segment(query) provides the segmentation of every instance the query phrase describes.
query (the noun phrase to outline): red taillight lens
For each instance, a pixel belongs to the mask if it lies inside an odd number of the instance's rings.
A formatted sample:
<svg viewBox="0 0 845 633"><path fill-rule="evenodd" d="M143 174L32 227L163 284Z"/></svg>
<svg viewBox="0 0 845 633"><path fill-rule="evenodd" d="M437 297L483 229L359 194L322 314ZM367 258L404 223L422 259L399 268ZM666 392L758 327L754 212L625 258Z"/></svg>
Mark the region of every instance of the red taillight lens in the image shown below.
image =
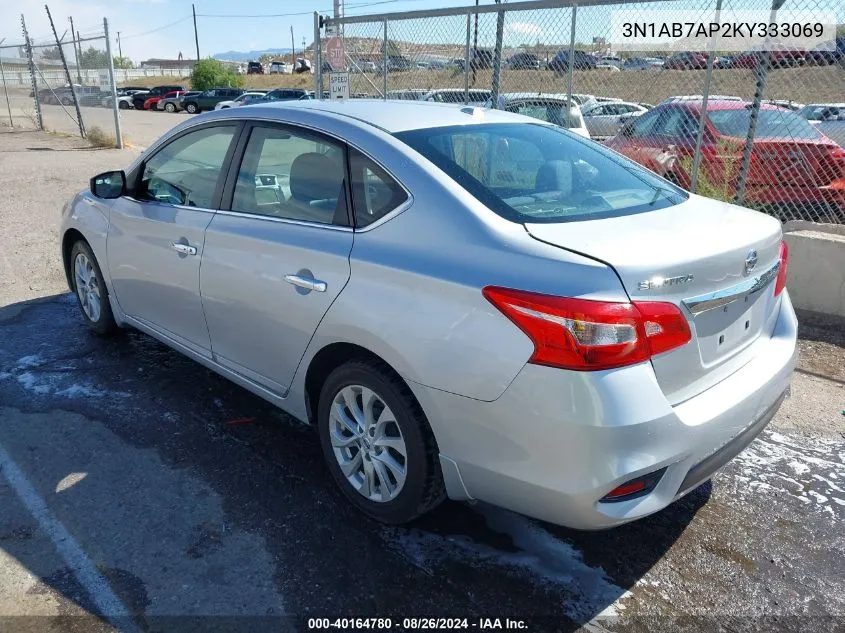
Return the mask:
<svg viewBox="0 0 845 633"><path fill-rule="evenodd" d="M553 296L499 287L485 287L482 293L490 302L529 336L536 348L528 362L573 370L598 370L624 366L646 361L652 356L685 344L691 337L688 322L678 307L671 303L645 302L626 303L597 301Z"/></svg>
<svg viewBox="0 0 845 633"><path fill-rule="evenodd" d="M789 251L788 246L784 240L780 245L779 262L779 267L774 292L774 296L778 296L783 291L786 286Z"/></svg>

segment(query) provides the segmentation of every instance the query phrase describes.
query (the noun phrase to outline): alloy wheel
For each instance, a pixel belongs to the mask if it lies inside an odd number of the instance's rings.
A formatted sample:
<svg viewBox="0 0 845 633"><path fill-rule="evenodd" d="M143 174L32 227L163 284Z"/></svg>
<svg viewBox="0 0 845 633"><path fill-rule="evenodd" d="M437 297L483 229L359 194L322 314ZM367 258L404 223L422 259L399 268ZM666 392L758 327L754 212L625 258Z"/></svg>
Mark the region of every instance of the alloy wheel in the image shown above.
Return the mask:
<svg viewBox="0 0 845 633"><path fill-rule="evenodd" d="M407 473L407 448L400 429L393 413L381 397L369 388L359 385L350 385L342 388L333 399L329 416L329 432L333 452L341 471L351 485L364 497L375 502L385 502L393 500L402 491Z"/></svg>
<svg viewBox="0 0 845 633"><path fill-rule="evenodd" d="M99 321L102 307L102 303L99 284L96 271L92 262L84 253L78 253L74 262L74 273L76 290L83 311L90 320L95 323Z"/></svg>

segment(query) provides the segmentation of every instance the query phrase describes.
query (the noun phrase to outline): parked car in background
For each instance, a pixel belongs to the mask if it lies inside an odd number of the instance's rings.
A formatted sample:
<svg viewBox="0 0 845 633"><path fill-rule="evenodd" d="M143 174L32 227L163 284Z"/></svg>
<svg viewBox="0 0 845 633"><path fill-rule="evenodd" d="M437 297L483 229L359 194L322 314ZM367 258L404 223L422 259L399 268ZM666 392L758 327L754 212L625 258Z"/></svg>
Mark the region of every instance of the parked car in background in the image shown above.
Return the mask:
<svg viewBox="0 0 845 633"><path fill-rule="evenodd" d="M647 58L635 57L627 60L622 64L622 70L633 70L637 71L644 70L649 70L663 67L663 61L655 58Z"/></svg>
<svg viewBox="0 0 845 633"><path fill-rule="evenodd" d="M821 50L821 46L807 52L806 59L807 63L819 66L841 64L845 64L845 36L841 37L837 37L835 41L835 50Z"/></svg>
<svg viewBox="0 0 845 633"><path fill-rule="evenodd" d="M742 68L753 69L762 63L768 54L770 61L771 68L782 68L800 66L804 64L808 55L807 51L795 48L785 46L781 46L770 50L751 50L737 55L733 58L731 68Z"/></svg>
<svg viewBox="0 0 845 633"><path fill-rule="evenodd" d="M669 57L664 61L663 68L669 70L698 70L707 68L707 56L701 53L695 52L680 52Z"/></svg>
<svg viewBox="0 0 845 633"><path fill-rule="evenodd" d="M462 89L436 89L428 92L419 100L440 103L449 103L458 104L462 103L477 104L483 104L491 98L491 93L489 90L473 89L466 91Z"/></svg>
<svg viewBox="0 0 845 633"><path fill-rule="evenodd" d="M289 63L284 61L274 61L269 64L268 74L292 74L293 70L293 66Z"/></svg>
<svg viewBox="0 0 845 633"><path fill-rule="evenodd" d="M130 109L134 108L132 98L137 94L149 92L145 89L129 88L121 88L117 90L118 105L119 109ZM101 103L102 107L111 108L112 106L113 98L111 94L107 92L102 92Z"/></svg>
<svg viewBox="0 0 845 633"><path fill-rule="evenodd" d="M175 96L166 96L155 104L156 109L160 111L165 111L172 113L184 110L183 106L185 99L190 99L202 93L199 91L183 91L185 92L180 92Z"/></svg>
<svg viewBox="0 0 845 633"><path fill-rule="evenodd" d="M263 91L251 90L240 95L234 99L222 101L213 106L215 110L225 109L239 106L248 105L262 99L266 96L267 91Z"/></svg>
<svg viewBox="0 0 845 633"><path fill-rule="evenodd" d="M659 103L662 104L667 103L688 102L699 102L703 100L703 95L677 95L668 97ZM719 101L736 101L740 102L745 100L742 97L729 95L712 94L708 96L708 100Z"/></svg>
<svg viewBox="0 0 845 633"><path fill-rule="evenodd" d="M278 88L270 91L260 97L255 98L252 102L255 103L265 103L279 101L289 101L298 100L308 95L310 91L299 88Z"/></svg>
<svg viewBox="0 0 845 633"><path fill-rule="evenodd" d="M186 91L185 86L179 85L162 85L151 88L145 93L138 93L132 96L133 107L137 110L143 110L145 101L150 98L155 97L163 97L170 92L182 92Z"/></svg>
<svg viewBox="0 0 845 633"><path fill-rule="evenodd" d="M648 111L648 109L636 103L628 102L612 102L608 103L597 103L588 108L582 110L585 124L592 138L608 138L617 134L624 120L640 115Z"/></svg>
<svg viewBox="0 0 845 633"><path fill-rule="evenodd" d="M786 285L788 254L779 223L765 215L687 193L601 146L551 125L498 110L475 116L464 109L416 102L353 101L258 105L200 115L169 131L124 170L101 173L63 207L60 230L61 260L81 318L92 334L109 334L120 325L141 330L312 426L331 478L353 507L390 525L411 521L449 497L482 501L572 528L603 529L654 514L697 488L763 431L785 398L797 357L797 321ZM269 504L286 493L259 482ZM299 485L323 492L310 469ZM156 362L135 357L123 370L135 374L137 362ZM81 336L73 327L63 337Z"/></svg>
<svg viewBox="0 0 845 633"><path fill-rule="evenodd" d="M143 105L143 110L160 111L164 108L158 108L158 103L165 99L177 99L182 94L182 91L172 91L160 96L148 96Z"/></svg>
<svg viewBox="0 0 845 633"><path fill-rule="evenodd" d="M603 63L599 63L596 65L596 69L606 72L620 72L621 70L620 66L609 64Z"/></svg>
<svg viewBox="0 0 845 633"><path fill-rule="evenodd" d="M247 65L246 74L264 74L264 68L260 62L256 61L250 61Z"/></svg>
<svg viewBox="0 0 845 633"><path fill-rule="evenodd" d="M597 65L597 61L594 56L585 52L578 50L574 50L572 58L573 68L576 70L588 70L595 69ZM549 69L559 73L567 72L570 64L570 53L569 49L563 49L557 53L553 59L549 62Z"/></svg>
<svg viewBox="0 0 845 633"><path fill-rule="evenodd" d="M73 93L75 92L80 106L100 106L104 95L99 86L94 86L77 84L73 84L73 88L67 84L61 87L51 88L45 88L38 91L38 98L39 102L50 105L62 105L66 106L73 105L74 101Z"/></svg>
<svg viewBox="0 0 845 633"><path fill-rule="evenodd" d="M424 89L406 89L402 90L389 90L386 94L386 98L392 100L421 100L431 91Z"/></svg>
<svg viewBox="0 0 845 633"><path fill-rule="evenodd" d="M805 104L789 100L770 99L762 100L762 103L766 103L797 112L803 108Z"/></svg>
<svg viewBox="0 0 845 633"><path fill-rule="evenodd" d="M492 68L494 57L493 51L487 49L475 48L470 51L470 68L478 70L481 69L487 69Z"/></svg>
<svg viewBox="0 0 845 633"><path fill-rule="evenodd" d="M597 61L598 65L607 65L616 67L621 69L625 61L614 55L604 55L597 57Z"/></svg>
<svg viewBox="0 0 845 633"><path fill-rule="evenodd" d="M505 63L506 67L512 70L539 70L541 66L540 59L532 53L522 52L514 55L507 59Z"/></svg>
<svg viewBox="0 0 845 633"><path fill-rule="evenodd" d="M845 103L817 103L803 106L798 112L802 117L811 122L816 122L845 119Z"/></svg>
<svg viewBox="0 0 845 633"><path fill-rule="evenodd" d="M845 223L845 150L829 139L796 113L764 103L760 108L746 187L746 201L782 218L791 219L791 212L800 210L804 217L826 218L832 216ZM698 133L702 101L663 103L623 126L618 135L608 142L608 146L685 188L690 186L689 171ZM749 130L751 111L749 103L716 100L708 102L702 149L702 169L710 182L726 187L729 197L735 190L744 141Z"/></svg>
<svg viewBox="0 0 845 633"><path fill-rule="evenodd" d="M193 114L208 110L213 110L217 104L222 101L231 100L243 94L244 90L239 88L214 88L200 93L184 100L182 106L188 113Z"/></svg>
<svg viewBox="0 0 845 633"><path fill-rule="evenodd" d="M574 102L570 103L566 94L540 93L504 93L499 95L499 109L547 122L566 129L585 138L591 138L590 133L586 126L580 109ZM488 108L492 106L492 98L483 105Z"/></svg>
<svg viewBox="0 0 845 633"><path fill-rule="evenodd" d="M296 59L293 68L293 74L314 73L312 66L311 61L305 58L301 57Z"/></svg>

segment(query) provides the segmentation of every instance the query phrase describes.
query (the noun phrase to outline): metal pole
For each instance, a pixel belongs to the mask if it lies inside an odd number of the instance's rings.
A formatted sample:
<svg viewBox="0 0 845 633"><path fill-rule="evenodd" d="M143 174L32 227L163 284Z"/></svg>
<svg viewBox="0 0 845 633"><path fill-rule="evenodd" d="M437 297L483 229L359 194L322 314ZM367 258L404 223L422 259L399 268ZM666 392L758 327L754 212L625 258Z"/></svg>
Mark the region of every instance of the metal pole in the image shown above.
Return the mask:
<svg viewBox="0 0 845 633"><path fill-rule="evenodd" d="M82 83L80 68L79 54L77 53L75 32L72 16L69 16L69 20L71 28L71 33L72 45L77 71L77 77L80 84Z"/></svg>
<svg viewBox="0 0 845 633"><path fill-rule="evenodd" d="M116 137L116 149L122 149L123 145L122 138L122 134L116 85L114 73L113 59L111 49L108 27L108 23L106 18L103 19L106 47L106 51L108 58L108 69L112 100L112 105L114 118Z"/></svg>
<svg viewBox="0 0 845 633"><path fill-rule="evenodd" d="M59 51L62 64L64 68L66 77L71 89L75 107L80 134L82 138L86 137L85 127L81 112L79 101L64 54L62 45L55 28L52 17L48 7L45 3L45 8Z"/></svg>
<svg viewBox="0 0 845 633"><path fill-rule="evenodd" d="M119 57L122 61L123 56L122 55L122 51L120 39L120 32L117 32L117 41L119 52Z"/></svg>
<svg viewBox="0 0 845 633"><path fill-rule="evenodd" d="M322 99L322 72L321 51L320 28L320 18L319 13L315 11L314 14L314 55L317 66L315 70L315 98L319 100ZM337 0L336 0L335 8L337 11Z"/></svg>
<svg viewBox="0 0 845 633"><path fill-rule="evenodd" d="M201 60L200 59L200 53L198 39L198 34L196 16L195 6L192 2L193 27L195 35L196 57L197 61Z"/></svg>
<svg viewBox="0 0 845 633"><path fill-rule="evenodd" d="M383 98L387 100L388 82L388 20L384 18L383 25Z"/></svg>
<svg viewBox="0 0 845 633"><path fill-rule="evenodd" d="M292 65L295 69L296 62L295 57L295 43L293 27L292 24L290 28L291 33L292 51Z"/></svg>
<svg viewBox="0 0 845 633"><path fill-rule="evenodd" d="M691 191L694 193L697 187L698 173L700 168L701 158L701 151L705 126L707 117L707 109L710 88L714 64L716 45L716 36L711 41L710 49L708 52L708 60L704 86L702 104L697 135L691 177ZM720 24L720 15L722 4L722 0L717 0L715 12L715 22Z"/></svg>
<svg viewBox="0 0 845 633"><path fill-rule="evenodd" d="M468 60L470 55L471 35L471 22L472 14L470 10L467 13L466 40L465 51L465 59ZM469 103L469 69L467 64L465 62L464 66L464 70L465 103Z"/></svg>
<svg viewBox="0 0 845 633"><path fill-rule="evenodd" d="M7 103L8 115L9 115L10 127L14 128L12 114L9 100L6 82L5 77L4 66L3 68L2 58L0 58L0 78L2 78L3 86L5 97ZM36 99L37 101L37 94Z"/></svg>
<svg viewBox="0 0 845 633"><path fill-rule="evenodd" d="M43 119L38 92L38 85L36 77L35 66L32 51L32 43L28 35L26 27L24 15L21 13L21 23L26 46L27 57L30 70L37 119L37 123L40 131L44 129Z"/></svg>
<svg viewBox="0 0 845 633"><path fill-rule="evenodd" d="M761 62L754 70L757 78L754 98L750 113L749 127L745 142L741 167L738 179L738 185L735 200L736 204L744 205L745 192L754 138L756 131L760 108L771 58L770 51L764 50ZM773 0L770 16L769 23L776 23L778 10L785 0ZM767 35L766 44L771 40Z"/></svg>
<svg viewBox="0 0 845 633"><path fill-rule="evenodd" d="M577 12L577 4L572 4L570 43L567 76L567 108L572 108L572 88L573 82L574 56L576 32Z"/></svg>
<svg viewBox="0 0 845 633"><path fill-rule="evenodd" d="M473 49L470 55L468 55L465 64L468 70L471 65L472 73L472 85L475 86L476 82L476 65L471 61L470 56L474 57L476 55L478 48L478 24L479 16L478 11L475 12L474 31L474 36ZM479 5L479 0L475 0L475 5L477 9Z"/></svg>
<svg viewBox="0 0 845 633"><path fill-rule="evenodd" d="M498 109L499 105L499 100L501 73L501 64L503 41L503 33L505 17L505 11L500 11L497 15L496 37L493 61L493 69L491 83L491 99L493 109ZM495 4L500 4L502 0L495 0Z"/></svg>

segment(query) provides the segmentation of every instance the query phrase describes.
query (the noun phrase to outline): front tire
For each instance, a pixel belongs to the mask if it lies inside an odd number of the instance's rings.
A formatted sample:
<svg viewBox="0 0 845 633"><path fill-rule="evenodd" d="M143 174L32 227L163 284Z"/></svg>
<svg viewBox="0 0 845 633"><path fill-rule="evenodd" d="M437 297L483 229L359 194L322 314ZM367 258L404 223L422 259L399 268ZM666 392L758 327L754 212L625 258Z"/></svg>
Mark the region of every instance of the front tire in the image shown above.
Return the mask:
<svg viewBox="0 0 845 633"><path fill-rule="evenodd" d="M108 293L101 270L89 245L81 240L75 243L71 251L70 263L71 277L73 281L73 288L84 319L89 328L98 335L106 335L111 333L117 328L110 305Z"/></svg>
<svg viewBox="0 0 845 633"><path fill-rule="evenodd" d="M174 113L176 110L175 104L171 103L167 103L164 107L165 110L170 113Z"/></svg>
<svg viewBox="0 0 845 633"><path fill-rule="evenodd" d="M199 109L197 105L192 103L190 103L185 106L186 111L190 114L195 114L199 112Z"/></svg>
<svg viewBox="0 0 845 633"><path fill-rule="evenodd" d="M118 108L121 109L127 109L129 108L129 104L123 101L120 101L118 104Z"/></svg>
<svg viewBox="0 0 845 633"><path fill-rule="evenodd" d="M317 426L324 457L334 480L351 503L370 517L389 524L400 524L410 521L436 507L445 497L444 485L435 440L424 414L407 385L383 363L370 360L353 360L335 369L326 380L320 394L317 416Z"/></svg>

